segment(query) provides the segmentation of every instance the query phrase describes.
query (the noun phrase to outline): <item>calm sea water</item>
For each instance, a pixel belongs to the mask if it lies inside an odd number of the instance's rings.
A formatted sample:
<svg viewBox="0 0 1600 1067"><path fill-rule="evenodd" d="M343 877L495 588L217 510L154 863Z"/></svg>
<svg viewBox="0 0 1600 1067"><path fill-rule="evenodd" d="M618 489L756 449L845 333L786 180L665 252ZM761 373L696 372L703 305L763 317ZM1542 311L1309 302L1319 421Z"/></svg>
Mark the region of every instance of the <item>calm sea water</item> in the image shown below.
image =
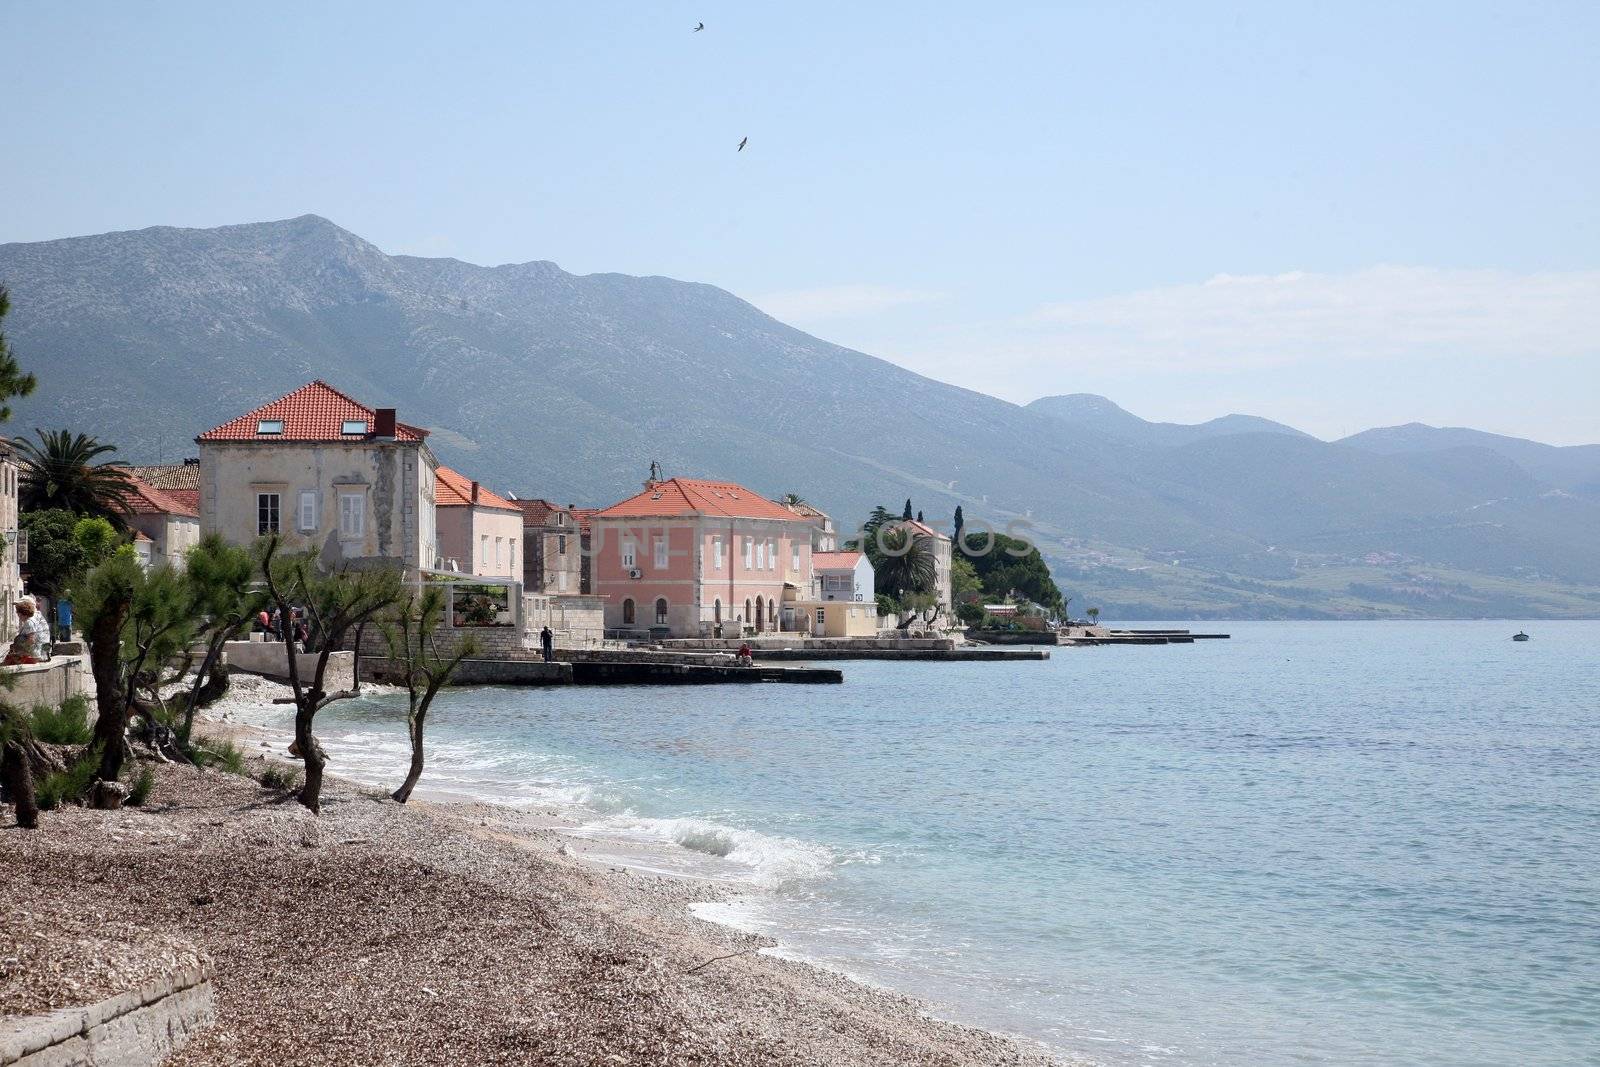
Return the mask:
<svg viewBox="0 0 1600 1067"><path fill-rule="evenodd" d="M1518 624L1496 623L1231 623L1232 641L1163 647L1057 650L1050 662L1003 664L844 663L844 686L450 691L434 710L427 787L572 811L596 843L663 842L661 862L745 888L735 903L701 908L707 917L772 934L794 953L932 1001L951 1017L1025 1036L1101 1064L1596 1064L1600 1051L1600 623L1527 623L1531 643L1509 641ZM405 759L398 705L383 698L336 706L321 717L337 771L396 783Z"/></svg>

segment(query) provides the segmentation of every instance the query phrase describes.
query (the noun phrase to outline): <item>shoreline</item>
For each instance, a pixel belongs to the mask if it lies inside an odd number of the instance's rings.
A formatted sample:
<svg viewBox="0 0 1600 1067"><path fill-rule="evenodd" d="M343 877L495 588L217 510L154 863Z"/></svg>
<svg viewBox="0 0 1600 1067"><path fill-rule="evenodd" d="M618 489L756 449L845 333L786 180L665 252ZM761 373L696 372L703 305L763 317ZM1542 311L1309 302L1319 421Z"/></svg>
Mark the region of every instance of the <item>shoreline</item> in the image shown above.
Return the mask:
<svg viewBox="0 0 1600 1067"><path fill-rule="evenodd" d="M207 955L215 962L219 1020L171 1063L613 1062L1050 1064L1062 1062L1040 1045L938 1018L931 1005L780 951L778 942L700 915L744 893L745 889L647 861L656 847L641 841L635 855L565 832L578 826L554 813L420 792L405 806L375 800L357 783L330 774L320 818L246 777L166 765L147 807L105 813L70 807L45 814L39 831L0 834L0 869L23 874L0 906L1 928L24 932L48 915L74 942L39 973L59 973L111 913L124 974L147 973L149 955ZM242 744L253 776L264 768L272 731L233 718L236 708L271 700L251 684L206 715L205 730ZM0 1004L34 1010L62 995L0 965ZM352 948L349 936L398 910L415 914ZM315 1039L297 1051L299 1013L309 1013ZM335 946L324 960L306 952L315 944ZM362 992L372 981L392 995L378 998ZM22 958L12 945L0 945L0 957ZM407 972L433 976L408 986ZM527 1023L499 1033L497 1021ZM274 745L271 763L289 762ZM574 1002L593 1010L564 1012Z"/></svg>

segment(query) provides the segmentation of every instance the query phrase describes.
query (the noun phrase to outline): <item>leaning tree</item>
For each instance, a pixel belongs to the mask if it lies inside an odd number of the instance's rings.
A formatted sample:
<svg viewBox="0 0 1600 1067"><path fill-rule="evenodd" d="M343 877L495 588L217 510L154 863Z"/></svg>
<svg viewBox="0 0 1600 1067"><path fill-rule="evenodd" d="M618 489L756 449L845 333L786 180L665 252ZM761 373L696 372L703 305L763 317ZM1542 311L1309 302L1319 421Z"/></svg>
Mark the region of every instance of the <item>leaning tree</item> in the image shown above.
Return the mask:
<svg viewBox="0 0 1600 1067"><path fill-rule="evenodd" d="M476 653L476 643L468 636L457 641L452 651L443 652L438 648L437 633L444 617L446 596L442 589L434 585L409 593L381 622L390 662L390 670L406 688L408 696L407 729L411 747L410 765L405 779L391 796L401 804L407 801L421 775L424 765L424 727L428 711L437 693L448 681L462 661Z"/></svg>
<svg viewBox="0 0 1600 1067"><path fill-rule="evenodd" d="M320 795L327 756L313 732L315 714L333 702L358 696L360 689L326 692L326 679L330 657L354 631L401 599L401 573L393 567L354 568L345 562L324 570L318 556L312 554L280 555L281 541L273 536L263 544L263 572L269 596L285 621L291 619L297 603L306 613L317 647L309 677L304 676L293 640L284 641L292 696L274 701L295 705L295 740L292 752L300 756L306 770L298 801L313 812L320 812Z"/></svg>

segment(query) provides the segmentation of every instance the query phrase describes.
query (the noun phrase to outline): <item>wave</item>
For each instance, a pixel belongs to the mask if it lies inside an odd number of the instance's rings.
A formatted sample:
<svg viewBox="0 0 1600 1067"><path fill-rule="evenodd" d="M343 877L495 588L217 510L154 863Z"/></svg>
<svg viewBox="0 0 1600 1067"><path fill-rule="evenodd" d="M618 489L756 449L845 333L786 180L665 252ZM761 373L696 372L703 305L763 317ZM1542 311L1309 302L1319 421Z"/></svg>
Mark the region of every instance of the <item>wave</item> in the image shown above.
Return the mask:
<svg viewBox="0 0 1600 1067"><path fill-rule="evenodd" d="M722 877L729 876L765 889L830 877L835 867L848 858L825 846L695 818L651 818L632 815L620 815L589 822L568 832L588 840L675 847L718 861L719 870L708 866L704 873Z"/></svg>

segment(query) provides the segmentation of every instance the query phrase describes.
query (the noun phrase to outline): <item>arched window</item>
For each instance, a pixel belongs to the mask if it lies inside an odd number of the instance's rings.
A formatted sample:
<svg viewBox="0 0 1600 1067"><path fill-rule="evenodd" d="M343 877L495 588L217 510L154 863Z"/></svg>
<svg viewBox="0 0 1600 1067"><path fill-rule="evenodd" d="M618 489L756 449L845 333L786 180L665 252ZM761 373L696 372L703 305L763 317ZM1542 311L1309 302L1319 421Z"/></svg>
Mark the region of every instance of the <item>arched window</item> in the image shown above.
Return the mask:
<svg viewBox="0 0 1600 1067"><path fill-rule="evenodd" d="M765 616L765 603L763 598L758 596L755 602L755 613L754 617L756 630L760 631L766 629Z"/></svg>
<svg viewBox="0 0 1600 1067"><path fill-rule="evenodd" d="M752 604L751 600L747 598L745 602L743 619L747 624L753 619Z"/></svg>
<svg viewBox="0 0 1600 1067"><path fill-rule="evenodd" d="M722 623L722 605L719 597L714 600L714 622L718 624Z"/></svg>
<svg viewBox="0 0 1600 1067"><path fill-rule="evenodd" d="M656 625L666 625L668 621L668 601L664 598L658 598L655 603L655 621Z"/></svg>
<svg viewBox="0 0 1600 1067"><path fill-rule="evenodd" d="M635 622L635 603L633 599L629 598L623 601L622 609L624 625L633 625Z"/></svg>

